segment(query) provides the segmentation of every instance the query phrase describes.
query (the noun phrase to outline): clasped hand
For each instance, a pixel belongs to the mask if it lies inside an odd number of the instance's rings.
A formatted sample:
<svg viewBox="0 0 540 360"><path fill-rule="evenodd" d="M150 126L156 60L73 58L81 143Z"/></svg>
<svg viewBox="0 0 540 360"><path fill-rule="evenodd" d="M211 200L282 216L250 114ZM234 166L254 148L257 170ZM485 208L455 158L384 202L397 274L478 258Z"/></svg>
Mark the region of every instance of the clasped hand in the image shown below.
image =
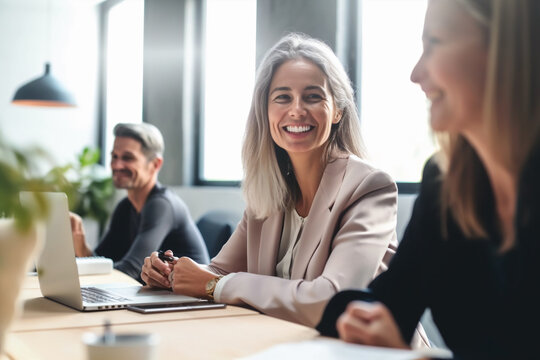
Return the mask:
<svg viewBox="0 0 540 360"><path fill-rule="evenodd" d="M370 303L359 301L354 301L349 304L346 310L338 319L336 326L341 339L348 342L374 346L401 348L405 349L410 347L404 341L392 315L386 306L380 303Z"/></svg>
<svg viewBox="0 0 540 360"><path fill-rule="evenodd" d="M187 257L175 258L170 262L166 262L160 259L157 252L153 252L150 256L145 258L141 273L141 278L148 286L162 288L168 288L172 289L174 293L201 298L206 296L206 283L217 275L203 268L193 260ZM168 250L164 254L168 256L173 256L172 251Z"/></svg>

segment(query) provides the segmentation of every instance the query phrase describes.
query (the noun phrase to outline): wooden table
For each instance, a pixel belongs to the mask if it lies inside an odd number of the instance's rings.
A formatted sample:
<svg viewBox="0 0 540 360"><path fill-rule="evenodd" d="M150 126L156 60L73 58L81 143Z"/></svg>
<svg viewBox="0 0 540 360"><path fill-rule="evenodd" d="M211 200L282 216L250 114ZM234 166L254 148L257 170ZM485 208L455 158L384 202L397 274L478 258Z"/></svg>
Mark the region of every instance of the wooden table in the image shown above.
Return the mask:
<svg viewBox="0 0 540 360"><path fill-rule="evenodd" d="M264 315L249 309L229 305L224 309L218 309L152 314L141 314L125 310L117 310L93 312L81 312L41 297L36 277L29 277L23 286L21 295L24 302L22 315L14 322L6 344L8 359L85 359L85 347L81 340L83 333L88 332L101 333L104 320L108 319L111 323L113 332L157 333L160 337L159 358L182 359L230 359L252 354L279 343L312 339L318 336L317 332L310 328ZM112 275L84 276L80 277L82 285L107 282L132 282L134 280L115 270Z"/></svg>

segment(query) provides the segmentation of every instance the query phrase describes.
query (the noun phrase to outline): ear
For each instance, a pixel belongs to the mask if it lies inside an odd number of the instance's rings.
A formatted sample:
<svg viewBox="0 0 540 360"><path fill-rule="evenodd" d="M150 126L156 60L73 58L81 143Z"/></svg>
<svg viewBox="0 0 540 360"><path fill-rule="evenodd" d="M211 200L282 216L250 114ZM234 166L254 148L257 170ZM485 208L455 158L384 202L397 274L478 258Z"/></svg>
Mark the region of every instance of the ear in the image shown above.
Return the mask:
<svg viewBox="0 0 540 360"><path fill-rule="evenodd" d="M335 124L339 123L341 120L343 113L343 111L341 110L336 110L335 118L333 119L332 123Z"/></svg>
<svg viewBox="0 0 540 360"><path fill-rule="evenodd" d="M151 161L153 165L156 172L158 172L163 164L163 158L161 157L156 157Z"/></svg>

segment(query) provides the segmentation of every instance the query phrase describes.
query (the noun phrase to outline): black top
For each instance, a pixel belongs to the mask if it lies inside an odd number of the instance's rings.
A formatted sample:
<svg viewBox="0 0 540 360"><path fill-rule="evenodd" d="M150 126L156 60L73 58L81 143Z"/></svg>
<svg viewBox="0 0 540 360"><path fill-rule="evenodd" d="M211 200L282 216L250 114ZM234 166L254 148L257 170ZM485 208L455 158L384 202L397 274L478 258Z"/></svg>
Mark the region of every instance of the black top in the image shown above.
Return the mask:
<svg viewBox="0 0 540 360"><path fill-rule="evenodd" d="M120 201L113 213L109 227L101 242L95 250L95 254L111 258L114 262L114 267L141 282L140 273L145 257L154 251L171 249L176 256L188 256L198 263L209 264L209 258L207 250L201 235L189 214L187 207L183 201L166 188L157 183L150 193L140 213L138 213L127 197Z"/></svg>
<svg viewBox="0 0 540 360"><path fill-rule="evenodd" d="M373 280L366 291L349 290L337 294L330 302L317 329L326 335L337 336L335 322L350 300L360 299L381 301L390 309L406 341L410 342L417 324L426 308L431 308L433 319L447 345L457 358L468 359L493 359L532 358L538 356L538 339L540 323L540 153L538 150L530 159L521 177L519 188L515 226L516 232L516 243L513 249L504 253L498 250L501 239L496 219L493 195L486 176L484 180L486 190L479 202L483 210L482 219L488 230L488 239L467 239L452 218L448 218L448 239L441 236L440 193L441 179L439 168L430 160L424 170L422 185L409 223L397 252L391 262L388 270Z"/></svg>

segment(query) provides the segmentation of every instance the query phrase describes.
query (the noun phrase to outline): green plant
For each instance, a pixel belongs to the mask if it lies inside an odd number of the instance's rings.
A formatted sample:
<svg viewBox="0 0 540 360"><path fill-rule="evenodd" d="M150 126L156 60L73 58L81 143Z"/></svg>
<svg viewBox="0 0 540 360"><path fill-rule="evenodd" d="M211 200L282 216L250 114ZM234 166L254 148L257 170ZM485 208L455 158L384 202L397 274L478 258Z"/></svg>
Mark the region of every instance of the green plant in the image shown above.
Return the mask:
<svg viewBox="0 0 540 360"><path fill-rule="evenodd" d="M35 148L27 150L22 150L6 143L4 139L0 138L0 218L14 218L16 227L20 230L24 231L29 229L36 218L41 218L46 215L48 208L46 201L38 192L44 190L46 186L42 179L35 177L34 172L37 171L37 161L40 159L46 159L46 155L42 150ZM31 208L20 205L19 194L22 191L33 191L37 206Z"/></svg>
<svg viewBox="0 0 540 360"><path fill-rule="evenodd" d="M52 168L45 177L45 181L49 186L51 190L65 192L68 197L70 210L76 213L82 217L87 217L92 218L98 221L101 233L104 228L110 213L111 204L115 189L111 177L103 166L99 164L100 153L99 149L93 149L89 147L85 147L77 157L77 162Z"/></svg>

